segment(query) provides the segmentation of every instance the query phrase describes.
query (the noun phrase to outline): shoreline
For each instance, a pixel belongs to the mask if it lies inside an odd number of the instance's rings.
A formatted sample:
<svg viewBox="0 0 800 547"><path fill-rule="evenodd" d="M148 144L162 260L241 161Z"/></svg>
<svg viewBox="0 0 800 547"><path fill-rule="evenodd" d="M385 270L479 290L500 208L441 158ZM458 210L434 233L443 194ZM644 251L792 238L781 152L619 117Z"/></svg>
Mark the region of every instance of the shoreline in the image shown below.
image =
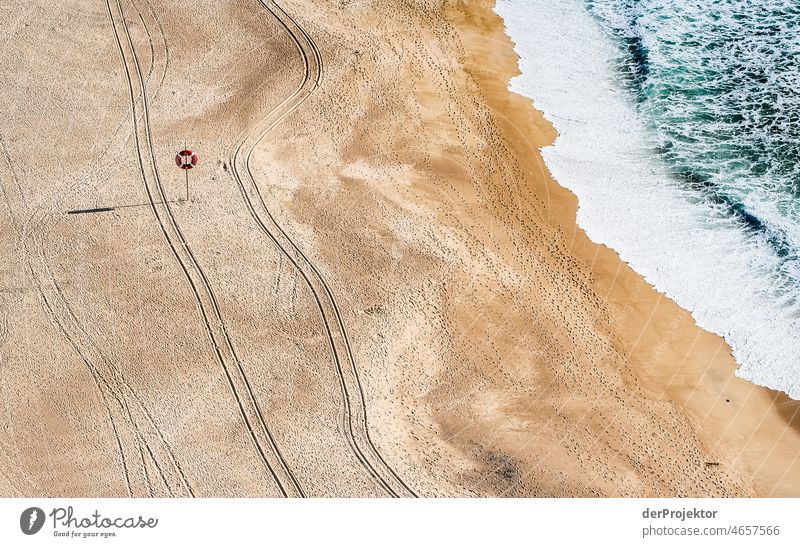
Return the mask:
<svg viewBox="0 0 800 547"><path fill-rule="evenodd" d="M540 151L553 176L579 198L578 223L593 241L607 245L657 289L690 313L700 327L726 339L738 364L737 375L756 384L784 392L799 401L796 364L800 351L791 304L791 280L782 278L780 262L767 243L743 230L738 212L724 206L718 210L712 203L715 192L733 199L725 181L715 191L697 191L674 176L674 170L693 171L688 156L676 163L658 144L672 132L663 125L669 123L651 108L661 100L628 86L621 63L625 59L624 47L607 30L601 12L580 1L555 4L542 0L498 0L494 11L504 18L507 32L515 43L521 74L511 80L510 90L537 101L537 106L553 123L560 135L554 144ZM778 229L764 212L756 215L764 230ZM699 147L714 146L715 136L705 139L695 135ZM783 199L775 195L773 205L765 205L770 199L763 195L759 200L769 209ZM661 71L655 68L652 85L661 86ZM689 151L677 144L676 154L681 157ZM688 131L685 123L678 121L675 131ZM728 178L725 166L714 177ZM752 212L757 211L743 202L739 205ZM660 42L655 32L653 48Z"/></svg>
<svg viewBox="0 0 800 547"><path fill-rule="evenodd" d="M508 90L510 79L518 74L518 58L501 18L487 5L465 5L470 17L457 18L460 31L466 35L468 64L475 67L493 66L490 72L478 70L470 71L491 107L502 116L505 138L521 152L528 151L528 174L541 170L541 180L529 177L532 192L540 197L545 193L549 221L571 236L574 255L590 268L595 292L605 294L612 320L612 335L628 360L622 370L628 388L648 398L673 403L698 433L710 455L742 470L744 477L751 480L754 493L760 496L795 496L800 494L800 463L796 456L800 451L800 402L789 399L785 394L756 385L735 376L737 365L726 342L719 337L697 327L691 315L647 283L610 248L591 242L576 222L577 199L570 191L558 185L544 165L539 148L552 145L556 131L529 99ZM473 39L476 31L483 34L483 44Z"/></svg>

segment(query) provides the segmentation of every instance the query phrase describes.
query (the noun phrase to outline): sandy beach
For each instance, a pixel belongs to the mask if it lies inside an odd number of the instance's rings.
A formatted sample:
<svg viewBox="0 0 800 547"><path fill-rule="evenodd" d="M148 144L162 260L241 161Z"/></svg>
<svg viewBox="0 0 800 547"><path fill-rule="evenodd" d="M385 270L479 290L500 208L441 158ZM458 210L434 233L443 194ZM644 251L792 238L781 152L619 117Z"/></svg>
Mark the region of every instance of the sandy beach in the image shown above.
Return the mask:
<svg viewBox="0 0 800 547"><path fill-rule="evenodd" d="M576 198L549 175L538 150L553 143L557 132L528 99L507 91L510 78L518 73L516 53L491 2L285 1L168 2L155 0L62 3L41 0L0 6L6 42L0 52L0 112L0 249L0 496L144 496L217 497L330 496L800 496L800 405L787 397L735 377L736 364L724 340L697 327L690 314L648 285L610 249L594 244L576 224ZM184 179L173 158L186 142L202 159L191 173L190 201L181 201Z"/></svg>

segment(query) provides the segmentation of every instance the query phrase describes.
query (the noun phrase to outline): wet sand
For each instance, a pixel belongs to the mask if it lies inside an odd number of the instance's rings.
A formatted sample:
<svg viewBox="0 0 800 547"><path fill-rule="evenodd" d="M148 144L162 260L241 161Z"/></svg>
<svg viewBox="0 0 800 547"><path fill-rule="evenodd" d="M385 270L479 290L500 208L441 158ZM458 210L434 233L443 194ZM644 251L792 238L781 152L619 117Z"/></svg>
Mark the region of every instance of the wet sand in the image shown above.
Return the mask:
<svg viewBox="0 0 800 547"><path fill-rule="evenodd" d="M752 494L762 496L797 496L800 492L800 443L800 404L781 393L754 385L735 376L736 364L725 341L697 327L689 313L652 288L606 247L593 244L575 224L576 198L545 174L533 184L544 185L545 190L535 192L548 198L546 213L549 221L562 230L576 259L590 271L594 292L601 296L608 318L609 331L621 356L620 373L628 393L648 400L669 403L668 412L684 416L700 443L706 462L692 471L699 480L719 481L713 476L725 469L739 469L741 484ZM481 38L474 37L475 75L491 104L507 119L506 134L523 156L526 148L537 148L551 144L555 136L554 131L538 112L531 111L528 100L507 91L503 83L517 74L516 57L502 30L502 22L482 6L475 5L468 13L472 21L479 21ZM682 473L685 462L676 452L667 451L674 459L673 473ZM541 173L541 159L537 153L528 159L529 171ZM480 66L494 66L498 74L481 71ZM713 489L699 491L697 495L713 495ZM468 30L471 23L462 23Z"/></svg>

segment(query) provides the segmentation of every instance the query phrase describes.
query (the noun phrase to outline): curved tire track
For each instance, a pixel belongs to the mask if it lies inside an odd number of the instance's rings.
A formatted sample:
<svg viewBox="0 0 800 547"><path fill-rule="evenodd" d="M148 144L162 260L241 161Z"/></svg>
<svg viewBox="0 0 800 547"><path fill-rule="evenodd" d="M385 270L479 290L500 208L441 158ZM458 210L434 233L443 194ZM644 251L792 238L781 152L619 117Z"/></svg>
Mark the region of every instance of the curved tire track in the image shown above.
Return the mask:
<svg viewBox="0 0 800 547"><path fill-rule="evenodd" d="M62 213L59 209L63 201L76 194L82 183L69 183L59 193L59 199L51 203L43 201L32 210L29 209L3 139L0 136L0 147L4 161L15 186L14 194L0 187L1 193L7 204L13 228L18 234L16 248L24 265L25 272L32 282L46 315L65 339L74 353L89 371L104 407L115 441L128 495L155 495L154 484L150 476L149 465L154 468L166 493L174 497L176 489L182 489L185 495L194 497L194 493L172 449L145 404L111 359L107 357L77 318L50 267L50 261L45 252L46 243L44 235ZM162 88L169 59L168 50L161 23L146 0L149 12L158 26L163 48L162 59L164 63L156 93ZM150 44L151 55L148 73L148 82L154 68L156 59L150 32L140 11L136 9ZM112 161L102 161L102 155L97 158L98 173L105 172ZM138 457L141 463L139 484L132 461ZM168 461L175 475L166 472L161 459ZM27 211L27 219L19 218L19 211ZM115 133L124 125L124 121L115 129ZM139 412L145 420L136 417ZM126 457L127 450L134 452Z"/></svg>
<svg viewBox="0 0 800 547"><path fill-rule="evenodd" d="M16 195L2 192L9 206L13 224L19 236L17 248L24 263L26 273L32 281L47 316L68 342L74 353L86 366L101 397L116 443L128 495L134 496L142 492L152 496L156 494L148 467L154 467L166 494L175 496L175 489L182 489L185 495L194 497L194 493L172 449L145 404L111 359L106 356L97 343L78 320L51 269L45 250L47 244L44 238L45 230L53 226L61 213L58 209L63 201L76 194L82 183L71 183L59 192L59 199L53 203L42 202L32 210L24 221L17 218L17 211L27 211L28 207L4 142L0 138L0 147L16 188ZM156 61L150 33L140 11L136 9L150 44L151 54L148 80L152 72ZM161 29L164 68L156 89L161 90L168 61L168 53L165 37ZM141 487L135 479L133 461L137 455L141 463ZM162 458L171 464L174 475L165 471L164 466L159 462ZM103 173L111 162L99 159L99 173ZM160 22L148 3L149 11L160 28ZM131 449L135 455L125 455ZM123 121L116 129L122 129ZM136 417L140 413L144 420Z"/></svg>
<svg viewBox="0 0 800 547"><path fill-rule="evenodd" d="M136 152L140 173L151 208L170 251L184 275L193 294L216 358L222 368L240 414L248 431L249 436L267 471L275 482L283 496L304 496L304 492L282 455L268 427L228 334L216 297L206 276L178 225L165 193L158 170L152 137L148 100L145 81L142 70L120 0L115 1L118 13L116 19L110 0L105 0L128 86Z"/></svg>
<svg viewBox="0 0 800 547"><path fill-rule="evenodd" d="M294 242L271 214L255 181L250 165L251 153L268 132L305 102L321 84L323 76L323 63L319 48L297 21L272 0L258 0L276 18L289 35L301 55L304 65L304 78L295 91L253 127L246 132L229 154L232 175L236 181L249 212L260 229L299 272L312 294L321 317L342 393L343 419L342 427L349 445L361 464L385 492L394 497L406 496L417 497L416 493L405 483L379 452L370 437L367 413L363 390L350 343L339 306L323 275Z"/></svg>

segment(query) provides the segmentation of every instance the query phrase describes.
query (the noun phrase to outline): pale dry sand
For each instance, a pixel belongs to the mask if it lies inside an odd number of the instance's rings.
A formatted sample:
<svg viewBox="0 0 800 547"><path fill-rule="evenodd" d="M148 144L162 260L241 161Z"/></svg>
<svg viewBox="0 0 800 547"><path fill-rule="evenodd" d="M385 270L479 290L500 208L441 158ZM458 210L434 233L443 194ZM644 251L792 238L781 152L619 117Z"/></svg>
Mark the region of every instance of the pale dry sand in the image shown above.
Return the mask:
<svg viewBox="0 0 800 547"><path fill-rule="evenodd" d="M11 496L344 496L797 495L800 491L800 436L795 403L736 378L730 351L720 339L697 328L687 313L648 286L609 250L592 244L575 225L575 199L549 177L536 150L554 140L554 130L528 102L505 89L517 61L490 2L284 1L243 0L186 2L143 0L56 2L6 2L1 6L0 93L0 249L0 495ZM185 141L202 155L189 202L150 206L146 190L159 187L148 158L153 154L165 193L177 200L183 187L172 156ZM231 156L240 142L252 147L252 187L243 158ZM70 215L66 211L115 206L115 211Z"/></svg>

